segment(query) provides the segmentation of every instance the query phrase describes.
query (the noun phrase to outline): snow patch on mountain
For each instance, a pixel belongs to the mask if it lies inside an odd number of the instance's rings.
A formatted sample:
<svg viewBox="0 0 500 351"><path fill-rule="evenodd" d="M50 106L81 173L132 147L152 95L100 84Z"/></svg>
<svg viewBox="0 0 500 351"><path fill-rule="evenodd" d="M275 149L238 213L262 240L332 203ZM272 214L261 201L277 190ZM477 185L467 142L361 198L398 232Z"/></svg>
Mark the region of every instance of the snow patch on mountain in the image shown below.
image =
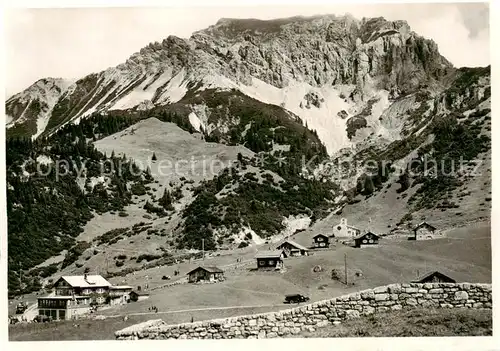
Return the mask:
<svg viewBox="0 0 500 351"><path fill-rule="evenodd" d="M99 111L100 108L104 101L112 94L116 92L119 88L115 89L111 89L93 106L92 106L86 110L82 111L80 111L81 115L82 116L77 117L73 123L78 124L80 119L80 118L84 117L89 116L93 113ZM75 121L78 120L78 122Z"/></svg>
<svg viewBox="0 0 500 351"><path fill-rule="evenodd" d="M389 91L383 90L377 93L378 100L373 104L372 108L371 113L367 118L367 122L373 131L376 136L384 138L392 141L400 138L399 129L395 129L387 126L382 123L380 119L386 109L390 107L391 103L389 99Z"/></svg>
<svg viewBox="0 0 500 351"><path fill-rule="evenodd" d="M189 121L193 127L196 131L201 132L202 128L205 129L205 127L202 123L200 119L198 117L194 112L192 112L188 115Z"/></svg>
<svg viewBox="0 0 500 351"><path fill-rule="evenodd" d="M25 114L31 103L31 101L27 103L27 104L23 110L23 112L15 119L11 120L11 121L7 126L6 125L7 129L12 127L16 125L17 124L25 122L26 120Z"/></svg>
<svg viewBox="0 0 500 351"><path fill-rule="evenodd" d="M33 141L34 140L40 135L44 132L47 125L51 116L52 107L51 109L45 112L46 113L41 113L38 118L36 122L37 128L37 132L31 137Z"/></svg>
<svg viewBox="0 0 500 351"><path fill-rule="evenodd" d="M23 111L16 116L7 114L6 127L10 128L19 123L27 121L26 113L35 101L39 107L39 112L36 120L37 132L31 137L34 139L43 133L47 125L53 109L61 96L74 84L74 80L69 80L58 78L46 78L39 80L27 89L9 98L6 102L6 110L9 111L12 106L24 106Z"/></svg>
<svg viewBox="0 0 500 351"><path fill-rule="evenodd" d="M215 129L215 126L211 125L208 121L209 117L210 114L209 109L206 105L202 104L201 105L197 105L191 106L193 112L200 121L201 124L205 132L209 133Z"/></svg>
<svg viewBox="0 0 500 351"><path fill-rule="evenodd" d="M172 71L173 70L169 69L164 72L158 77L153 75L150 79L147 79L122 98L115 103L110 109L125 109L132 108L138 105L146 100L153 100L157 90L168 82L172 77Z"/></svg>
<svg viewBox="0 0 500 351"><path fill-rule="evenodd" d="M320 87L313 87L306 82L291 81L289 85L281 89L273 86L259 79L253 78L251 86L240 85L239 89L245 94L263 102L281 106L299 116L308 128L317 132L319 138L325 145L328 153L331 154L340 149L352 145L346 134L346 120L337 116L340 111L350 109L351 105L347 100L341 98L341 92L331 85L327 85ZM306 109L307 103L305 98L309 93L313 93L319 98L317 106L313 105Z"/></svg>
<svg viewBox="0 0 500 351"><path fill-rule="evenodd" d="M158 104L174 103L182 99L187 92L188 88L189 80L186 79L186 71L183 67L168 83L165 87L158 90L157 93L159 97L155 102Z"/></svg>
<svg viewBox="0 0 500 351"><path fill-rule="evenodd" d="M240 91L244 94L262 102L283 107L301 118L303 124L312 130L316 130L319 138L325 145L330 155L338 150L353 145L346 134L346 124L347 118L338 117L339 111L356 110L360 108L346 98L353 90L355 86L345 85L332 87L329 83L321 87L313 87L307 83L291 80L287 86L283 88L276 87L257 78L252 78L252 85L247 85L235 82L223 76L217 75L210 75L203 78L203 86L198 90L211 89L226 90L235 89ZM311 93L318 97L317 107L307 103L306 98ZM380 109L384 109L388 104L388 93L380 103ZM377 118L380 111L377 111Z"/></svg>

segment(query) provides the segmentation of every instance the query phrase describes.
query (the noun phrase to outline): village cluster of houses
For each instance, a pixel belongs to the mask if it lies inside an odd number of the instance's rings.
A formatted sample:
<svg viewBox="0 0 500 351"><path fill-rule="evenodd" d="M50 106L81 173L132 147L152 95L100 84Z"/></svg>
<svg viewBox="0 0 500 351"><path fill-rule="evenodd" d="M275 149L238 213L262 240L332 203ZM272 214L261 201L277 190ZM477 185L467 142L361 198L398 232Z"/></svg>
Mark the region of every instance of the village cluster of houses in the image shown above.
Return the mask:
<svg viewBox="0 0 500 351"><path fill-rule="evenodd" d="M106 305L110 306L143 300L149 297L149 293L124 285L113 285L100 275L90 275L86 274L82 276L63 276L54 283L51 295L38 298L38 315L48 316L55 320L73 319L80 315L89 313L98 306ZM333 238L347 238L354 240L354 247L361 247L377 245L381 236L368 231L362 233L360 229L347 224L347 219L342 219L339 224L334 226L332 235L318 234L313 237L311 249L322 249L329 248ZM291 240L285 240L276 246L274 250L260 251L255 256L257 270L279 270L284 267L283 260L288 257L307 256L310 249ZM187 273L189 283L212 283L219 282L225 279L223 270L217 267L206 267L200 266ZM424 240L436 238L436 228L424 221L415 227L409 240ZM439 272L432 272L416 281L421 282L454 282L454 280Z"/></svg>
<svg viewBox="0 0 500 351"><path fill-rule="evenodd" d="M312 249L325 249L330 247L333 238L343 238L354 242L353 246L357 248L373 246L379 244L380 236L370 231L363 232L358 228L348 224L346 219L342 218L339 224L333 227L332 235L318 234L312 237ZM291 240L286 240L275 247L275 250L263 251L258 252L255 257L258 269L281 269L284 267L283 262L283 258L298 256L308 256L309 249ZM425 222L418 224L413 230L413 233L407 238L410 240L422 240L433 239L442 233L437 232L435 227Z"/></svg>

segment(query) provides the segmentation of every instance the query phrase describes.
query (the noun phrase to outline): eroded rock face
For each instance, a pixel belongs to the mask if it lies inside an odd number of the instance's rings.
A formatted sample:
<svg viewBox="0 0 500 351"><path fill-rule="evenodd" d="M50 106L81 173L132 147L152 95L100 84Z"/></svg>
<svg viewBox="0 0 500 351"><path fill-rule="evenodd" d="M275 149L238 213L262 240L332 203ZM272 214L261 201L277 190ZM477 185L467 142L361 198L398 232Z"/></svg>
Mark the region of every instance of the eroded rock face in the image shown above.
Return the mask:
<svg viewBox="0 0 500 351"><path fill-rule="evenodd" d="M419 36L413 32L405 21L387 21L382 18L365 19L360 21L351 17L319 16L319 17L269 21L225 19L203 31L196 32L190 40L197 43L201 42L213 48L224 47L226 61L232 69L228 70L222 69L222 73L231 73L240 78L244 72L280 88L286 86L290 79L304 81L314 86L326 84L357 84L363 91L365 84L372 84L390 91L406 91L417 88L420 84L430 79L439 79L453 66L440 55L436 44Z"/></svg>
<svg viewBox="0 0 500 351"><path fill-rule="evenodd" d="M438 80L452 70L451 64L439 54L436 44L415 34L403 20L393 22L380 18L358 20L348 16L317 16L312 17L297 17L268 21L236 19L223 19L206 29L196 32L188 39L170 36L161 42L152 43L145 47L118 66L78 80L70 90L65 87L52 100L48 109L29 115L29 119L37 121L42 115L51 120L37 130L38 135L46 129L54 130L63 124L94 112L115 108L122 109L134 107L150 99L154 105L177 102L188 91L201 82L212 87L249 85L257 79L277 88L282 88L302 82L314 87L334 86L344 84L352 84L357 87L350 98L361 101L375 89L387 89L393 98ZM15 119L23 105L18 97L13 97L8 104L8 114ZM321 98L312 93L305 96L304 108L311 109L322 105ZM151 92L142 99L130 99L133 105L118 103L131 94L141 95L144 90ZM140 108L148 107L150 103L143 103ZM27 134L34 134L32 127Z"/></svg>

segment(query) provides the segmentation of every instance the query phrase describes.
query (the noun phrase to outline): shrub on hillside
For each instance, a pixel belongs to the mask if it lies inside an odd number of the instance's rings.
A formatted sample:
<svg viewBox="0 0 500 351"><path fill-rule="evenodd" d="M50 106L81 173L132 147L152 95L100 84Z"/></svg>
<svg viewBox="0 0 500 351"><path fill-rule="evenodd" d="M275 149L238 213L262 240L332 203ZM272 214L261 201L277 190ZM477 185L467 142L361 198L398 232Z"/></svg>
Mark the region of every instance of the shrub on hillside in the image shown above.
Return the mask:
<svg viewBox="0 0 500 351"><path fill-rule="evenodd" d="M238 246L238 248L243 248L249 246L248 242L244 241L242 241Z"/></svg>

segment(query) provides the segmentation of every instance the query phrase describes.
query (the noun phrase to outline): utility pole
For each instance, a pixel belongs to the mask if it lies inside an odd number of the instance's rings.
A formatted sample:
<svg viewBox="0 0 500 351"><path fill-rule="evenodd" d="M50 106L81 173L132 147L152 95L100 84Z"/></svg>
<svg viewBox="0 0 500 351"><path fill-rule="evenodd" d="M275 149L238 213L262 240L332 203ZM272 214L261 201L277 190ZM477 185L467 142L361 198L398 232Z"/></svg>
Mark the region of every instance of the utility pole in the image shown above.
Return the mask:
<svg viewBox="0 0 500 351"><path fill-rule="evenodd" d="M202 239L202 260L204 260L204 239Z"/></svg>
<svg viewBox="0 0 500 351"><path fill-rule="evenodd" d="M345 252L344 257L345 273L345 283L347 286L348 282L347 269L347 255Z"/></svg>

